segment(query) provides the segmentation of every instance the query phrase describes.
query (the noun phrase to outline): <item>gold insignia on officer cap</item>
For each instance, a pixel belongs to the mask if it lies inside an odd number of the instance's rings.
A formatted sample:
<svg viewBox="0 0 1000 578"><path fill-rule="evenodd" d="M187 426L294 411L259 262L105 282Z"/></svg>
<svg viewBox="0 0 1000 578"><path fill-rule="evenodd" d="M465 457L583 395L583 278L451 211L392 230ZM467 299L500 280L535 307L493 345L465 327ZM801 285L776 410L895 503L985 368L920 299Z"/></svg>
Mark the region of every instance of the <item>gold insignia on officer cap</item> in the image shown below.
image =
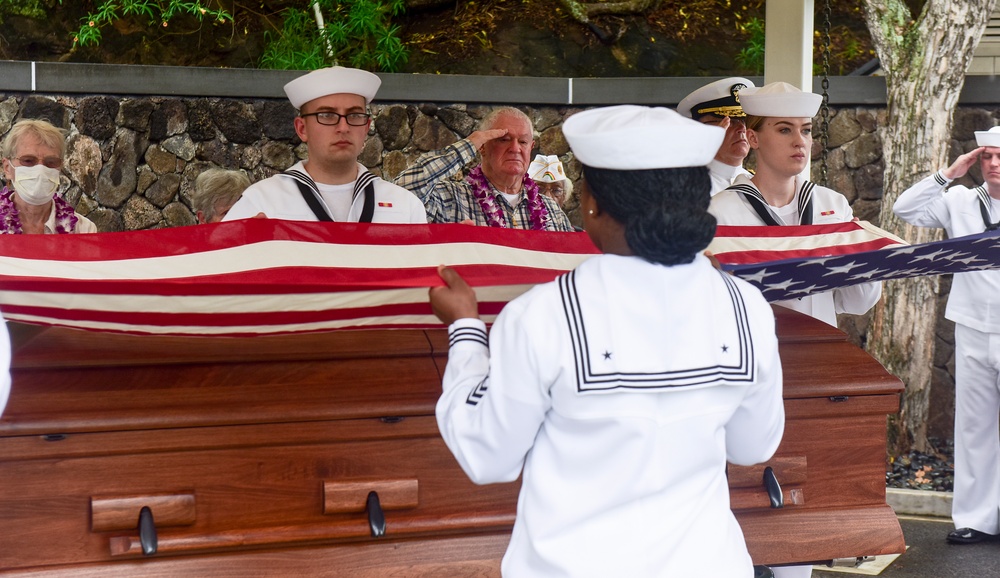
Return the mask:
<svg viewBox="0 0 1000 578"><path fill-rule="evenodd" d="M977 146L1000 147L1000 126L996 126L986 131L975 131Z"/></svg>
<svg viewBox="0 0 1000 578"><path fill-rule="evenodd" d="M373 100L381 83L381 79L375 74L359 69L336 66L312 71L289 82L284 86L284 90L291 103L295 108L300 110L303 105L314 99L333 94L356 94L363 97L367 105Z"/></svg>
<svg viewBox="0 0 1000 578"><path fill-rule="evenodd" d="M739 98L739 92L746 88L755 86L750 80L740 77L731 77L715 81L696 90L681 100L677 107L677 111L687 117L696 119L701 116L711 114L720 118L728 117L745 117Z"/></svg>
<svg viewBox="0 0 1000 578"><path fill-rule="evenodd" d="M822 96L809 92L804 92L788 83L782 82L773 82L760 87L749 87L739 92L742 106L747 115L767 117L804 118L813 118L817 113L822 102Z"/></svg>
<svg viewBox="0 0 1000 578"><path fill-rule="evenodd" d="M596 168L619 170L638 170L705 166L713 159L726 133L722 128L701 123L685 117L668 108L622 105L588 110L572 115L564 122L562 130L577 159L585 165Z"/></svg>

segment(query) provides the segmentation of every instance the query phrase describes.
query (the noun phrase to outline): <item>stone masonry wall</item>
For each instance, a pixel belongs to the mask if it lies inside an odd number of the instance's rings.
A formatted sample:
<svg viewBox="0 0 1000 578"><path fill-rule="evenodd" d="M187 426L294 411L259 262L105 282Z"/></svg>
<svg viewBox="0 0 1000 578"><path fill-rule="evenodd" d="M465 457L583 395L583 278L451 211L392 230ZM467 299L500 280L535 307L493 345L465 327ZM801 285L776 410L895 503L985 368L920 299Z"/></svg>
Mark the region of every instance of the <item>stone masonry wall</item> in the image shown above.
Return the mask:
<svg viewBox="0 0 1000 578"><path fill-rule="evenodd" d="M294 109L285 99L261 99L77 96L0 93L0 137L20 118L45 118L68 133L68 154L64 172L64 197L104 232L192 225L195 221L190 198L195 177L212 166L245 170L254 182L281 171L305 157L306 149L293 130ZM392 179L421 153L441 148L471 133L479 120L490 110L490 106L457 104L380 104L373 105L373 130L361 156L361 162L386 179ZM828 163L828 184L848 197L857 217L878 224L884 172L878 127L884 124L885 109L848 107L831 111ZM939 321L933 383L930 434L950 439L954 402L954 327L942 317ZM580 109L568 107L523 107L535 124L539 151L560 155L571 179L578 182L581 171L560 131L563 119ZM1000 116L999 110L966 108L956 112L952 158L975 147L973 131L996 125ZM853 317L843 320L842 327L856 343L862 344L868 317ZM566 209L572 221L579 226L578 204L573 198ZM819 143L813 147L813 178L818 178ZM951 279L943 281L941 315ZM980 179L976 168L970 178Z"/></svg>

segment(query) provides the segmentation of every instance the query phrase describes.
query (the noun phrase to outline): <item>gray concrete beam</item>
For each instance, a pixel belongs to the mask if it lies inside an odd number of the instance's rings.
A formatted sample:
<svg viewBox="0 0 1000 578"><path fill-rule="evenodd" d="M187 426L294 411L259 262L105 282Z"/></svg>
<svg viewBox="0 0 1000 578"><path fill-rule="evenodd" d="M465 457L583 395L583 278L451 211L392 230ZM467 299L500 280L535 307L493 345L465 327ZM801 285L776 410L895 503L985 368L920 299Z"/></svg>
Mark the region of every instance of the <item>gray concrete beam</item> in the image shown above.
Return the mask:
<svg viewBox="0 0 1000 578"><path fill-rule="evenodd" d="M688 92L720 77L632 78L559 78L381 73L383 84L377 99L386 102L418 102L594 106L629 103L634 104L675 106ZM284 98L283 85L304 72L250 69L90 64L43 62L0 61L0 92L36 92L50 94L144 95L267 98ZM885 77L839 76L830 78L830 103L837 106L886 106ZM987 76L968 76L960 100L962 104L1000 104L1000 79ZM813 91L821 92L820 78L813 78ZM758 85L764 80L760 77L750 77Z"/></svg>

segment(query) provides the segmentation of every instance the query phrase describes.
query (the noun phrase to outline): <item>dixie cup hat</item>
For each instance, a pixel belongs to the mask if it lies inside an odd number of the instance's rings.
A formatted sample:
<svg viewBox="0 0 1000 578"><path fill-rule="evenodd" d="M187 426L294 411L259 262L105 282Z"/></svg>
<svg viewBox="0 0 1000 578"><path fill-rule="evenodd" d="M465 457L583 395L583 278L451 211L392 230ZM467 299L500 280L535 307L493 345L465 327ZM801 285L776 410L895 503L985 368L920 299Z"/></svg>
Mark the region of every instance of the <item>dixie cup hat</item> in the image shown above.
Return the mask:
<svg viewBox="0 0 1000 578"><path fill-rule="evenodd" d="M373 73L358 69L335 66L310 72L289 82L284 86L284 90L290 102L296 109L301 110L303 105L314 99L333 94L356 94L363 97L367 106L373 100L381 84L381 79Z"/></svg>
<svg viewBox="0 0 1000 578"><path fill-rule="evenodd" d="M725 136L725 129L692 120L669 108L621 105L588 110L572 115L564 122L563 132L577 159L585 165L595 168L618 170L638 170L705 166L714 158Z"/></svg>

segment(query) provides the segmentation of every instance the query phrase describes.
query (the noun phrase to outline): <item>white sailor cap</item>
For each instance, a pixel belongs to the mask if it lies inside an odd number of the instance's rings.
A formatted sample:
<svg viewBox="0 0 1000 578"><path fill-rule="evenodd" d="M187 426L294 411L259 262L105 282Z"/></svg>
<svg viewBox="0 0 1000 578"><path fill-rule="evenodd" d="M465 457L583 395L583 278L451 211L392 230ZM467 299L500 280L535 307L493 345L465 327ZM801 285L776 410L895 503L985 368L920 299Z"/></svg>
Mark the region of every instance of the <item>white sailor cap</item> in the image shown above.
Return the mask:
<svg viewBox="0 0 1000 578"><path fill-rule="evenodd" d="M562 130L576 157L585 165L596 168L619 170L637 170L704 166L714 158L725 136L725 130L689 119L668 108L621 105L589 110L572 115L564 122Z"/></svg>
<svg viewBox="0 0 1000 578"><path fill-rule="evenodd" d="M557 155L544 155L538 154L529 165L527 173L530 178L537 182L550 183L565 180L567 179L563 166Z"/></svg>
<svg viewBox="0 0 1000 578"><path fill-rule="evenodd" d="M809 92L804 92L790 84L783 82L773 82L760 87L743 89L740 93L740 98L744 111L749 115L767 117L784 117L813 118L817 113L822 102L822 96Z"/></svg>
<svg viewBox="0 0 1000 578"><path fill-rule="evenodd" d="M289 82L284 86L284 90L291 103L296 109L300 109L305 104L317 98L332 94L355 94L363 96L367 105L374 99L382 80L373 73L358 69L336 66L312 71Z"/></svg>
<svg viewBox="0 0 1000 578"><path fill-rule="evenodd" d="M976 141L978 146L1000 147L1000 126L996 126L986 131L975 131Z"/></svg>
<svg viewBox="0 0 1000 578"><path fill-rule="evenodd" d="M708 113L718 117L745 117L738 93L745 88L751 88L755 86L752 81L741 77L731 77L712 82L694 91L681 100L677 107L677 111L687 117L696 119Z"/></svg>

